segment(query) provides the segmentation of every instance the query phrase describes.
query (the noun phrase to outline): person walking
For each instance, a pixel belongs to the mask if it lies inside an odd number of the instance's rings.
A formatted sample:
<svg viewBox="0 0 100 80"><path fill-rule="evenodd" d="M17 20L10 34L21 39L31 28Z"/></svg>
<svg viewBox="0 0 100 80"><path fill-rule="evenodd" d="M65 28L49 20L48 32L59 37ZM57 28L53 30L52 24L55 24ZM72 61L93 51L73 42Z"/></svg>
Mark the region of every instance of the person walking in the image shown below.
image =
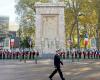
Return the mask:
<svg viewBox="0 0 100 80"><path fill-rule="evenodd" d="M60 64L64 65L63 64L63 63L60 59L60 50L57 50L55 55L54 58L54 63L55 69L49 77L50 80L52 80L52 78L57 72L57 70L62 80L66 80L65 79L63 76L62 72L60 68Z"/></svg>

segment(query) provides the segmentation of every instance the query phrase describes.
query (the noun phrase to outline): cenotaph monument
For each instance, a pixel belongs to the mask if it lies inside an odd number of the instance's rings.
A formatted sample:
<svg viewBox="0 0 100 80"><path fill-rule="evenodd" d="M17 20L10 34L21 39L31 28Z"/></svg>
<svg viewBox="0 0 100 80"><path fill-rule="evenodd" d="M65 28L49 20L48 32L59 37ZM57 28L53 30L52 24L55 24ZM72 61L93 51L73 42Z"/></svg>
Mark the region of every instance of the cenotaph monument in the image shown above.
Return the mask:
<svg viewBox="0 0 100 80"><path fill-rule="evenodd" d="M65 28L64 13L64 9L65 5L64 2L60 2L57 0L49 0L51 1L47 3L43 3L39 2L35 3L35 11L36 9L35 22L36 29L35 32L36 30L35 35L35 48L39 50L43 53L53 53L58 49L66 50L65 49Z"/></svg>

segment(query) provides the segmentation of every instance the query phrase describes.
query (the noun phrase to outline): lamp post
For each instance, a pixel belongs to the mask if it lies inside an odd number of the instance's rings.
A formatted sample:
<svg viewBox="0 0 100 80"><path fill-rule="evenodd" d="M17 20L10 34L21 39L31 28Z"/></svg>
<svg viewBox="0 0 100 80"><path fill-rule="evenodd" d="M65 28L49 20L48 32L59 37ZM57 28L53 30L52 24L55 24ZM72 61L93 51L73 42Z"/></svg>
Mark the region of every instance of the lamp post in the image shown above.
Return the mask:
<svg viewBox="0 0 100 80"><path fill-rule="evenodd" d="M43 55L43 48L44 42L44 38L42 38L41 41L41 49Z"/></svg>
<svg viewBox="0 0 100 80"><path fill-rule="evenodd" d="M79 16L85 16L84 13L80 13L80 11L77 15L76 13L75 19L76 17L76 21L77 31L77 45L78 43L77 47L80 52L80 37L79 24L79 19L78 21Z"/></svg>
<svg viewBox="0 0 100 80"><path fill-rule="evenodd" d="M31 36L28 40L29 46L30 46L29 50L31 51L32 41Z"/></svg>

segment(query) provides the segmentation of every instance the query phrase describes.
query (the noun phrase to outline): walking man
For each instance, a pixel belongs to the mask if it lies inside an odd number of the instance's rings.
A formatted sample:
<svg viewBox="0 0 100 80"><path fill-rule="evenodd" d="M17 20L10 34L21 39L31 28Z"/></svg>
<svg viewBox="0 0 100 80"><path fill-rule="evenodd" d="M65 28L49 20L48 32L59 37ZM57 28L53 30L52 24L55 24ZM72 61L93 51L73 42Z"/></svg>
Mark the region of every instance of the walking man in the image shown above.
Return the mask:
<svg viewBox="0 0 100 80"><path fill-rule="evenodd" d="M57 50L55 55L54 58L54 63L55 69L51 75L49 76L50 80L52 80L52 78L57 72L57 70L62 80L65 80L63 76L62 72L60 68L60 64L64 65L63 64L62 60L61 62L60 59L60 55L59 57L60 53L60 50Z"/></svg>

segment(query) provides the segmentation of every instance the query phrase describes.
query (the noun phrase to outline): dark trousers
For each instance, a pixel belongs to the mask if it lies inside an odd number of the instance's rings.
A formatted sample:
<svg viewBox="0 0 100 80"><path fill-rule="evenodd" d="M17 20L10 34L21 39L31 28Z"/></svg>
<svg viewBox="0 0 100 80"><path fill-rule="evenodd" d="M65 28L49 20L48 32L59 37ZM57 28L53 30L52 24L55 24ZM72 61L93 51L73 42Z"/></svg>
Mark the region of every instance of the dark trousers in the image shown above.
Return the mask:
<svg viewBox="0 0 100 80"><path fill-rule="evenodd" d="M56 68L53 72L49 77L52 78L57 72L57 70L62 80L65 80L63 76L62 72L60 68Z"/></svg>

